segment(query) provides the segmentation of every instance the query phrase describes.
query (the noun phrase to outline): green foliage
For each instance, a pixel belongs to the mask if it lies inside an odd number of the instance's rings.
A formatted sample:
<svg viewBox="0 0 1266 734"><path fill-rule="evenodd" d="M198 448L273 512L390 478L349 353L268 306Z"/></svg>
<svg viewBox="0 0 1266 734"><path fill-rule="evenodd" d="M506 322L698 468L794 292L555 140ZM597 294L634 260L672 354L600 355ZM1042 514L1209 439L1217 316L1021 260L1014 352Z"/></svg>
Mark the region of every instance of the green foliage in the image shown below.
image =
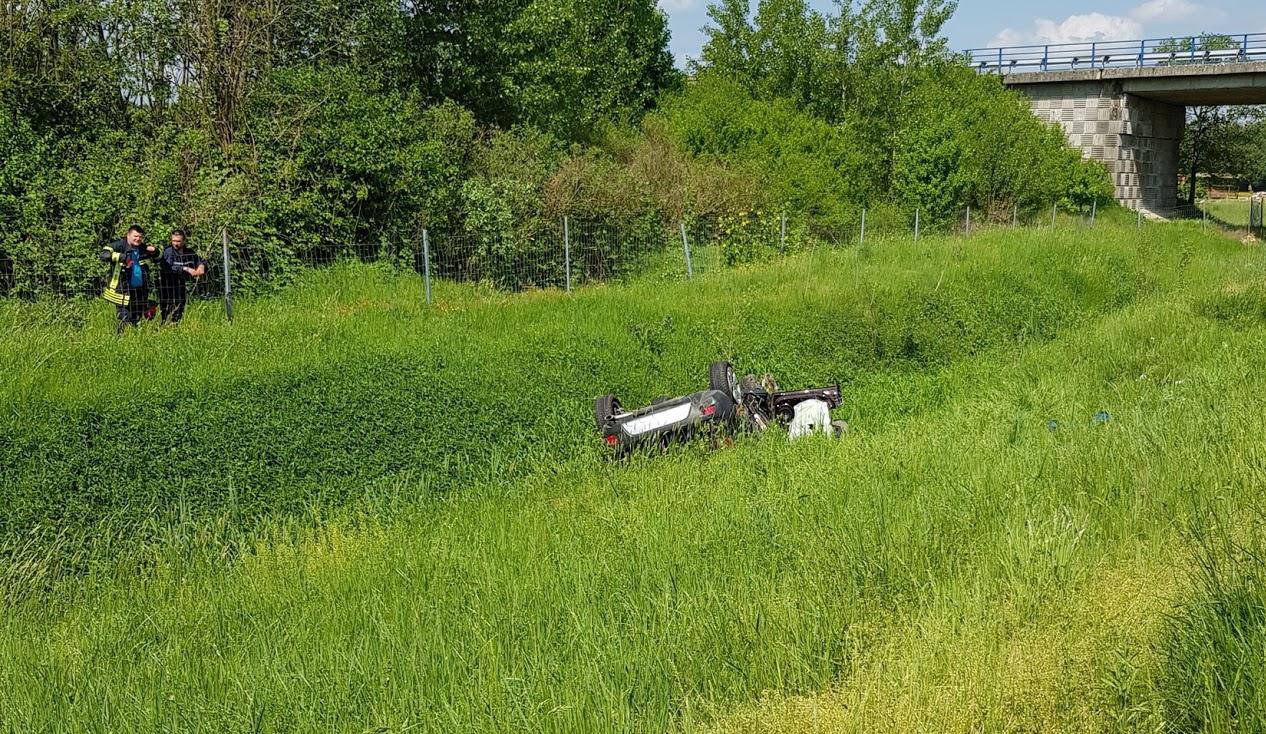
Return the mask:
<svg viewBox="0 0 1266 734"><path fill-rule="evenodd" d="M800 212L809 216L827 232L842 233L857 220L856 204L868 189L869 181L861 177L864 171L864 154L843 130L799 111L788 101L763 102L752 99L737 84L707 74L681 94L666 101L657 116L667 133L692 155L737 166L760 183L760 205L768 210Z"/></svg>
<svg viewBox="0 0 1266 734"><path fill-rule="evenodd" d="M733 80L761 99L791 99L798 107L833 123L847 123L863 138L881 146L888 145L905 108L910 72L944 57L946 45L940 33L957 4L940 0L881 0L858 5L837 3L838 14L821 13L803 0L759 0L753 16L751 0L726 0L709 6L708 38L695 71L707 70Z"/></svg>
<svg viewBox="0 0 1266 734"><path fill-rule="evenodd" d="M128 225L136 222L149 228L152 237L164 238L169 230L178 226L192 226L195 244L202 245L218 233L211 228L219 219L214 215L220 183L216 177L220 161L204 132L170 123L163 124L146 137L131 136L120 130L110 130L79 139L38 138L21 116L5 117L17 124L0 130L0 146L12 146L15 152L0 174L0 205L15 226L1 235L0 249L18 264L14 283L21 293L38 295L43 292L88 292L87 287L101 274L97 254L104 244L121 236Z"/></svg>
<svg viewBox="0 0 1266 734"><path fill-rule="evenodd" d="M1206 196L1208 184L1199 177L1206 175L1230 178L1257 190L1266 189L1266 118L1260 108L1196 106L1187 109L1187 119L1179 149L1179 168L1187 178L1186 199L1189 205Z"/></svg>
<svg viewBox="0 0 1266 734"><path fill-rule="evenodd" d="M759 184L758 201L761 208L807 214L820 235L843 240L856 232L861 209L892 203L911 221L917 208L927 227L944 227L959 217L966 206L1010 221L1014 207L1026 212L1046 208L1056 200L1070 210L1088 211L1096 198L1101 206L1111 201L1113 190L1106 170L1067 148L1061 132L1038 121L1019 98L1003 89L996 78L979 75L958 64L930 64L910 74L909 110L897 128L888 184L883 169L887 156L850 124L832 125L799 109L788 99L761 101L753 98L736 82L707 71L684 92L666 100L654 118L690 155L740 166Z"/></svg>
<svg viewBox="0 0 1266 734"><path fill-rule="evenodd" d="M1033 117L1022 100L1004 90L996 77L979 75L962 66L953 64L930 67L920 74L911 93L916 108L900 133L894 169L894 199L908 209L917 206L926 213L929 224L945 224L968 204L979 212L1001 214L1009 220L1014 206L1022 210L1039 209L1062 197L1081 203L1086 197L1101 194L1101 202L1110 201L1113 193L1106 171L1096 164L1082 163L1078 154L1067 148L1059 129L1045 126Z"/></svg>
<svg viewBox="0 0 1266 734"><path fill-rule="evenodd" d="M505 88L515 108L514 121L535 125L564 139L581 140L592 137L605 123L634 121L654 104L659 94L679 83L668 48L669 35L666 16L649 0L614 5L603 0L532 0L502 29L504 54L515 61Z"/></svg>
<svg viewBox="0 0 1266 734"><path fill-rule="evenodd" d="M194 247L204 248L228 227L247 288L289 280L300 264L330 257L354 244L377 243L395 252L414 246L423 225L448 233L478 231L481 252L494 257L508 245L486 242L494 221L517 231L503 236L516 248L542 217L543 184L559 169L563 143L601 140L612 125L635 125L660 94L680 82L669 55L666 19L651 0L616 6L584 0L545 0L508 3L392 3L379 0L258 5L235 2L195 5L165 0L104 4L75 1L54 7L24 6L0 15L0 24L13 49L0 67L0 149L6 153L0 180L0 207L8 223L0 253L21 261L21 271L4 279L21 291L87 292L100 272L91 255L133 221L162 234L177 223L194 229ZM524 168L497 172L495 147L513 138L541 156ZM544 136L564 142L546 155L534 141Z"/></svg>
<svg viewBox="0 0 1266 734"><path fill-rule="evenodd" d="M711 237L720 218L747 211L788 212L807 238L842 242L856 235L862 208L909 221L917 207L929 226L946 225L966 205L987 213L1037 208L1055 200L1077 209L1098 197L1103 177L1071 162L1058 135L1042 128L1002 86L948 59L940 30L954 6L940 0L882 1L822 14L802 0L761 0L753 16L748 2L726 2L709 10L714 25L695 79L684 89L669 56L666 17L651 0L616 5L592 0L514 0L510 2L338 2L193 5L164 0L102 5L73 0L57 13L37 4L0 17L15 47L0 73L0 146L7 158L0 180L0 213L16 225L0 236L0 254L16 263L3 277L4 288L27 295L94 292L102 272L93 254L134 221L159 238L176 225L191 229L194 248L207 251L227 229L241 290L263 289L292 281L306 264L344 256L367 244L399 265L414 265L422 227L436 234L436 272L515 288L560 284L561 217L570 217L603 234L576 253L582 279L631 272L684 222L701 238ZM745 244L733 243L726 258L743 260Z"/></svg>
<svg viewBox="0 0 1266 734"><path fill-rule="evenodd" d="M762 0L753 20L748 0L728 0L709 6L708 14L714 24L705 29L709 33L697 71L707 70L733 80L755 97L761 99L785 99L793 101L799 108L825 112L833 108L831 85L835 78L827 48L833 40L826 17L810 9L803 0Z"/></svg>
<svg viewBox="0 0 1266 734"><path fill-rule="evenodd" d="M0 219L8 224L0 232L0 261L30 257L36 250L35 242L48 236L42 220L46 204L42 192L51 187L47 175L50 160L49 141L34 131L29 121L0 105L0 159L5 163L0 168ZM16 274L11 271L0 275L0 292L23 288L26 284L15 278Z"/></svg>
<svg viewBox="0 0 1266 734"><path fill-rule="evenodd" d="M1075 152L1070 151L1066 154L1065 179L1068 183L1059 202L1064 209L1079 212L1089 212L1096 204L1101 208L1112 202L1115 191L1110 175L1104 167L1097 162L1083 159Z"/></svg>
<svg viewBox="0 0 1266 734"><path fill-rule="evenodd" d="M1260 285L1247 289L1213 294L1199 300L1193 307L1194 312L1205 317L1216 320L1236 329L1247 329L1266 322L1266 293Z"/></svg>
<svg viewBox="0 0 1266 734"><path fill-rule="evenodd" d="M757 210L722 215L715 224L714 239L725 264L730 266L767 260L784 251L782 239L782 217L778 214ZM793 231L793 244L796 239Z"/></svg>
<svg viewBox="0 0 1266 734"><path fill-rule="evenodd" d="M1173 59L1163 62L1164 65L1189 63L1194 60L1200 60L1203 52L1239 49L1240 43L1234 37L1223 34L1204 33L1197 36L1190 36L1182 38L1171 38L1155 45L1155 51L1161 53L1169 53L1174 55Z"/></svg>
<svg viewBox="0 0 1266 734"><path fill-rule="evenodd" d="M261 84L248 113L258 153L244 174L246 186L226 220L236 246L246 250L244 262L267 263L269 278L286 279L303 263L328 259L354 245L368 243L410 252L426 222L444 220L461 207L460 188L467 175L477 127L468 112L449 104L427 108L413 95L364 89L361 77L342 67L302 67L276 72Z"/></svg>
<svg viewBox="0 0 1266 734"><path fill-rule="evenodd" d="M542 195L545 185L558 165L561 154L556 143L549 136L528 130L509 133L493 133L486 146L478 151L473 174L462 186L463 209L467 212L462 248L478 270L500 273L515 280L498 283L510 287L558 285L563 277L563 253L557 245L561 236L543 237L546 230L556 235L555 228L561 226L556 220L543 218ZM504 263L513 263L525 256L530 260L531 269L504 267Z"/></svg>

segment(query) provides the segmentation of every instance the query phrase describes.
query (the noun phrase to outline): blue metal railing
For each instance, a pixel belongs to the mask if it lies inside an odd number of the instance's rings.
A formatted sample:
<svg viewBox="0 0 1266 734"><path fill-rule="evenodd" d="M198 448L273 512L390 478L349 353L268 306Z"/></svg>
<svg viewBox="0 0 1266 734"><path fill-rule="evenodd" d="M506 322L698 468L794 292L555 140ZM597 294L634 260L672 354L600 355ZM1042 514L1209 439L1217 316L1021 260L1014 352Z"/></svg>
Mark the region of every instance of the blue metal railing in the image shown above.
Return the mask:
<svg viewBox="0 0 1266 734"><path fill-rule="evenodd" d="M983 73L1009 74L1013 73L1096 69L1156 67L1196 64L1242 63L1252 61L1266 61L1266 33L1245 34L1205 34L1198 36L1120 41L1104 41L975 49L964 51L972 67Z"/></svg>

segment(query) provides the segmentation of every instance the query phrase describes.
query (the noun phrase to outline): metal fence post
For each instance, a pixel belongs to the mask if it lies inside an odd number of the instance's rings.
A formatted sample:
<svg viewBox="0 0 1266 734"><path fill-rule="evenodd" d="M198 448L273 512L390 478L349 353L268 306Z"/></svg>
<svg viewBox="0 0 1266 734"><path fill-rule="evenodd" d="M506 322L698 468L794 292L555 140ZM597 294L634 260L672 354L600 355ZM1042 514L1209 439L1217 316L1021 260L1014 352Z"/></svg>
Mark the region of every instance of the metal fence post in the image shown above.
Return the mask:
<svg viewBox="0 0 1266 734"><path fill-rule="evenodd" d="M1092 210L1090 218L1090 226L1092 227L1095 225L1097 216L1097 198L1092 201Z"/></svg>
<svg viewBox="0 0 1266 734"><path fill-rule="evenodd" d="M781 215L780 238L780 254L785 254L786 248L786 230L787 218L785 210Z"/></svg>
<svg viewBox="0 0 1266 734"><path fill-rule="evenodd" d="M688 280L693 278L693 273L690 248L684 220L680 222L680 230L683 246L684 256Z"/></svg>
<svg viewBox="0 0 1266 734"><path fill-rule="evenodd" d="M564 234L565 256L565 282L566 292L571 293L571 274L570 243L569 216L564 215Z"/></svg>
<svg viewBox="0 0 1266 734"><path fill-rule="evenodd" d="M423 228L423 260L425 299L427 304L430 305L432 301L430 264L429 247L429 233L427 228Z"/></svg>
<svg viewBox="0 0 1266 734"><path fill-rule="evenodd" d="M1018 203L1013 203L1013 223L1012 221L1013 228L1018 227Z"/></svg>
<svg viewBox="0 0 1266 734"><path fill-rule="evenodd" d="M917 206L916 208L914 224L914 242L917 243L919 239L920 233L920 210Z"/></svg>
<svg viewBox="0 0 1266 734"><path fill-rule="evenodd" d="M233 309L230 267L229 242L227 232L227 227L222 228L222 248L223 268L224 290L224 302L227 321L231 324L233 321Z"/></svg>
<svg viewBox="0 0 1266 734"><path fill-rule="evenodd" d="M1056 226L1056 222L1058 202L1052 204L1051 224L1052 228Z"/></svg>
<svg viewBox="0 0 1266 734"><path fill-rule="evenodd" d="M967 205L966 210L966 235L970 236L971 232L971 210L970 205Z"/></svg>
<svg viewBox="0 0 1266 734"><path fill-rule="evenodd" d="M861 213L860 234L860 238L859 245L865 245L866 227L866 216L867 212L866 208L863 208Z"/></svg>

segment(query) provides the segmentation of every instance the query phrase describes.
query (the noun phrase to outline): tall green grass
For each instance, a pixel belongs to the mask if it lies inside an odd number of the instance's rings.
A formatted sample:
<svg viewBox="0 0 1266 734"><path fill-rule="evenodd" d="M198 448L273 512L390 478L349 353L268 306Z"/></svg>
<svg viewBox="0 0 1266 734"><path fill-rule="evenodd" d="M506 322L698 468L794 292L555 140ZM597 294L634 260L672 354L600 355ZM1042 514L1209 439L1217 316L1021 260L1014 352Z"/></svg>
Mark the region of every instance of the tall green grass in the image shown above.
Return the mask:
<svg viewBox="0 0 1266 734"><path fill-rule="evenodd" d="M531 475L543 465L597 457L588 417L594 396L612 390L631 402L697 389L708 361L727 356L753 372L774 371L786 384L918 380L925 371L1010 345L1040 342L1130 302L1155 287L1158 262L1178 256L1108 236L1089 250L1074 235L1017 234L961 242L942 240L813 255L689 282L587 290L570 298L554 292L491 301L452 286L441 289L438 308L426 310L418 281L389 278L373 267L316 273L308 284L278 297L242 305L237 325L225 327L211 305L180 329L113 336L103 313L87 330L28 329L0 346L0 431L10 439L0 446L0 482L12 488L0 525L0 542L11 548L57 536L97 536L153 521L229 515L247 525L258 519L336 507L369 498L385 502L442 492L491 477L506 481ZM860 428L937 398L925 392L870 401L860 389L849 410Z"/></svg>
<svg viewBox="0 0 1266 734"><path fill-rule="evenodd" d="M501 300L446 286L434 311L417 305L413 283L361 278L312 283L289 300L251 303L232 329L199 317L182 330L109 338L93 330L36 329L2 344L5 392L6 484L20 501L9 505L0 644L0 711L13 728L39 730L473 731L744 730L1147 730L1241 725L1259 687L1243 685L1226 696L1188 684L1210 660L1234 677L1262 639L1251 594L1232 617L1202 602L1199 529L1214 499L1230 519L1251 518L1266 458L1260 439L1266 418L1266 321L1255 304L1263 270L1257 251L1179 226L1015 233L826 253L684 283L593 289L570 298L546 293ZM591 396L611 388L636 401L698 385L706 361L722 356L795 385L840 378L854 431L840 443L750 437L715 452L700 444L624 463L604 462L587 425ZM128 434L171 425L210 443L205 460L181 466L179 493L165 492L157 460L132 457L109 472L86 464L125 445ZM145 398L145 410L124 429L84 422L122 389ZM160 386L175 380L191 386L213 417L161 401ZM274 434L278 441L244 459L230 453ZM1240 553L1236 569L1260 563ZM186 424L162 422L173 409Z"/></svg>

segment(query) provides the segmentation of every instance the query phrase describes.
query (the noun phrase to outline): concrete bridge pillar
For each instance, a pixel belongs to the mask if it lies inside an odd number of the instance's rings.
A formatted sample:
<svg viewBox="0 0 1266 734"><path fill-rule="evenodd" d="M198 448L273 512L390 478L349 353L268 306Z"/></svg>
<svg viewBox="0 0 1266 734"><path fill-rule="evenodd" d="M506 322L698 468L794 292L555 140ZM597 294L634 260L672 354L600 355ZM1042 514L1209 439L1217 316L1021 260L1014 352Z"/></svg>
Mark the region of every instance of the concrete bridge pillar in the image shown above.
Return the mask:
<svg viewBox="0 0 1266 734"><path fill-rule="evenodd" d="M1040 119L1060 126L1071 145L1081 150L1085 157L1102 162L1112 175L1118 201L1129 208L1155 212L1171 209L1177 204L1177 184L1179 143L1185 122L1185 107L1125 93L1120 82L1089 81L1076 83L1027 84L1019 90L1030 99L1032 112Z"/></svg>

